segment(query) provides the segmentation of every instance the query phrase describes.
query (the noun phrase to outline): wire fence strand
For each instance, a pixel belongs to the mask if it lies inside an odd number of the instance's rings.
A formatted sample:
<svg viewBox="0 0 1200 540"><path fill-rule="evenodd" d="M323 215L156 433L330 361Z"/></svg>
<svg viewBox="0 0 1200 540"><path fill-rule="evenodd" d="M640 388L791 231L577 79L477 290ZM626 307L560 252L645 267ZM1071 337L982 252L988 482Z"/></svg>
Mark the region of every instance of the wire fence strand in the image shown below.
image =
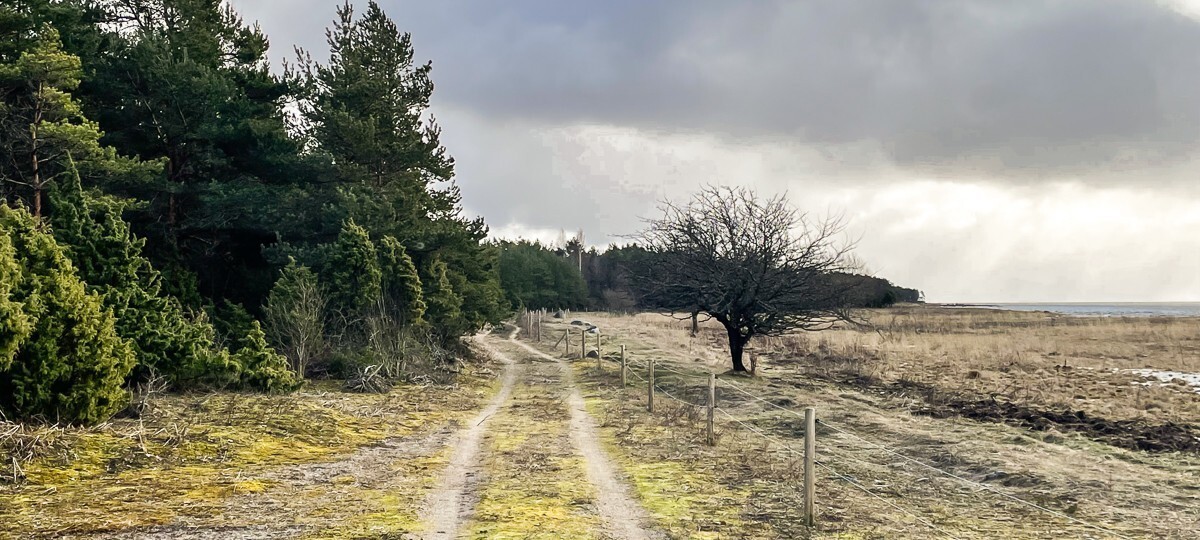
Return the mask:
<svg viewBox="0 0 1200 540"><path fill-rule="evenodd" d="M1006 499L1092 529L1124 539L1132 539L1115 531L1084 521L1066 514L1025 500L982 483L955 474L906 455L890 447L867 439L852 432L847 428L840 428L826 420L822 419L819 423L840 434L859 441L871 447L910 463L959 481L967 485L996 494ZM722 383L756 400L801 418L804 416L797 411L779 405L747 391L731 381L718 379Z"/></svg>
<svg viewBox="0 0 1200 540"><path fill-rule="evenodd" d="M840 427L821 418L818 423L848 438L856 440L906 462L940 474L969 486L998 495L1013 502L1097 531L1123 539L1132 540L1129 536L1023 499L990 486L947 471L906 455L891 447L872 441L854 433L848 428ZM952 538L955 537L932 523L902 508L872 492L849 477L838 473L829 465L818 463L832 474L850 483L859 489L901 511L933 529ZM718 377L716 381L757 401L784 412L803 418L801 412L780 405L751 392L730 380ZM773 442L796 455L798 451L777 438L735 417L718 406L715 410L734 422L746 428L769 441ZM679 398L656 383L654 389L668 398L685 405L704 408L707 404L697 404ZM655 371L669 373L682 377L692 377L696 375L682 372L661 364L655 364ZM627 367L647 367L649 360L636 360L626 357ZM640 375L640 369L631 369L627 371L642 383L648 383L647 379ZM851 458L867 464L865 460Z"/></svg>

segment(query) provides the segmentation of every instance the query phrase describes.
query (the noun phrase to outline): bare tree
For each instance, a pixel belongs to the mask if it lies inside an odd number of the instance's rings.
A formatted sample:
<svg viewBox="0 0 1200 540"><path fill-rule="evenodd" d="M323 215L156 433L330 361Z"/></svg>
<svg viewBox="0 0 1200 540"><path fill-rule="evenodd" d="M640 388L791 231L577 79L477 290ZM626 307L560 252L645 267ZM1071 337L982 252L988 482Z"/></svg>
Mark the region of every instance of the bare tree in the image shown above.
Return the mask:
<svg viewBox="0 0 1200 540"><path fill-rule="evenodd" d="M663 203L661 219L652 220L635 238L649 253L632 272L645 303L669 311L680 319L690 319L695 312L719 321L726 329L734 371L747 371L743 361L744 346L755 335L773 335L797 329L821 331L840 321L851 321L850 298L855 283L846 274L857 267L850 254L853 242L839 242L844 225L840 218L813 220L793 209L783 195L764 199L746 188L706 187L685 206Z"/></svg>

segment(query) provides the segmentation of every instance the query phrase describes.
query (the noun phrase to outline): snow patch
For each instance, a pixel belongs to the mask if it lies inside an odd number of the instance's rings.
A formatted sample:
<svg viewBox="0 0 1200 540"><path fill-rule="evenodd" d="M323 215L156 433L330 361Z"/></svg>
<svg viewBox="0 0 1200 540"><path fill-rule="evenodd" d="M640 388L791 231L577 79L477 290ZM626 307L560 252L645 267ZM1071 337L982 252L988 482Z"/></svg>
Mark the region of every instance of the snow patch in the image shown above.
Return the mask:
<svg viewBox="0 0 1200 540"><path fill-rule="evenodd" d="M1191 373L1143 368L1144 369L1130 369L1118 370L1122 372L1134 374L1146 378L1147 380L1131 384L1148 386L1152 385L1157 386L1179 385L1177 381L1181 381L1188 387L1197 393L1200 393L1200 373Z"/></svg>

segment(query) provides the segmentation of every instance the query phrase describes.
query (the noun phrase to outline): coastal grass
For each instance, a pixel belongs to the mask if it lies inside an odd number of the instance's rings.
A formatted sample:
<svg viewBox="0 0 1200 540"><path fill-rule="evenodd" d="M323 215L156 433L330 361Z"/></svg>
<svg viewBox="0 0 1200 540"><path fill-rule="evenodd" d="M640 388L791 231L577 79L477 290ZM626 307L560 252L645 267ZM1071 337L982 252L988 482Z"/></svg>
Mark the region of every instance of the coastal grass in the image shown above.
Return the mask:
<svg viewBox="0 0 1200 540"><path fill-rule="evenodd" d="M1095 440L1086 434L920 414L928 405L924 393L889 390L888 382L920 380L941 392L1018 400L1032 407L1089 407L1088 414L1107 414L1155 423L1184 418L1199 396L1179 388L1145 386L1145 381L1107 370L1146 367L1187 371L1200 329L1198 320L1053 320L1045 313L1017 313L915 307L867 312L877 326L756 340L754 354L759 356L758 377L735 377L730 373L724 336L713 322L705 323L699 336L689 336L690 323L659 315L571 314L599 326L610 358L624 344L631 365L641 374L647 359L657 360L659 385L680 399L702 404L708 372L719 373L718 401L723 410L771 438L767 439L718 414L718 446L704 447L698 412L676 412L671 400L659 394L654 415L645 411L645 384L632 377L629 390L620 390L615 366L592 377L593 361L579 362L594 414L607 421L603 430L619 463L644 493L632 464L678 463L683 485L704 484L721 491L724 503L675 497L686 510L658 516L676 538L691 538L705 530L738 531L746 537L882 538L899 537L1021 538L1076 537L1188 538L1200 525L1200 461L1193 453L1132 451ZM797 522L799 478L796 450L803 447L802 419L796 414L810 404L818 410L818 527L812 531L778 531ZM687 527L679 515L712 516L714 508L733 509L735 528ZM1147 407L1136 400L1137 387L1144 387L1141 399L1166 392L1171 406ZM547 323L544 335L559 336L569 321ZM735 391L733 383L766 402ZM996 359L1006 351L1021 358ZM1078 372L1073 382L1063 371Z"/></svg>

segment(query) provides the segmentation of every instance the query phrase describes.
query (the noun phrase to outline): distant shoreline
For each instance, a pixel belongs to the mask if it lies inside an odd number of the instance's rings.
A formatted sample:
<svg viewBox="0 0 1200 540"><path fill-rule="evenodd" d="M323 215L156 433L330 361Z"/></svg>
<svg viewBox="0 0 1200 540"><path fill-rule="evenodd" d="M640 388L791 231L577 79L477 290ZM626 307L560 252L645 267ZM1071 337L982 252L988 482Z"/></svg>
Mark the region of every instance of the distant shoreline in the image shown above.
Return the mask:
<svg viewBox="0 0 1200 540"><path fill-rule="evenodd" d="M1027 312L1043 312L1071 316L1094 317L1200 317L1200 302L1070 302L1048 303L1001 303L930 303L926 305L955 309L984 309Z"/></svg>

